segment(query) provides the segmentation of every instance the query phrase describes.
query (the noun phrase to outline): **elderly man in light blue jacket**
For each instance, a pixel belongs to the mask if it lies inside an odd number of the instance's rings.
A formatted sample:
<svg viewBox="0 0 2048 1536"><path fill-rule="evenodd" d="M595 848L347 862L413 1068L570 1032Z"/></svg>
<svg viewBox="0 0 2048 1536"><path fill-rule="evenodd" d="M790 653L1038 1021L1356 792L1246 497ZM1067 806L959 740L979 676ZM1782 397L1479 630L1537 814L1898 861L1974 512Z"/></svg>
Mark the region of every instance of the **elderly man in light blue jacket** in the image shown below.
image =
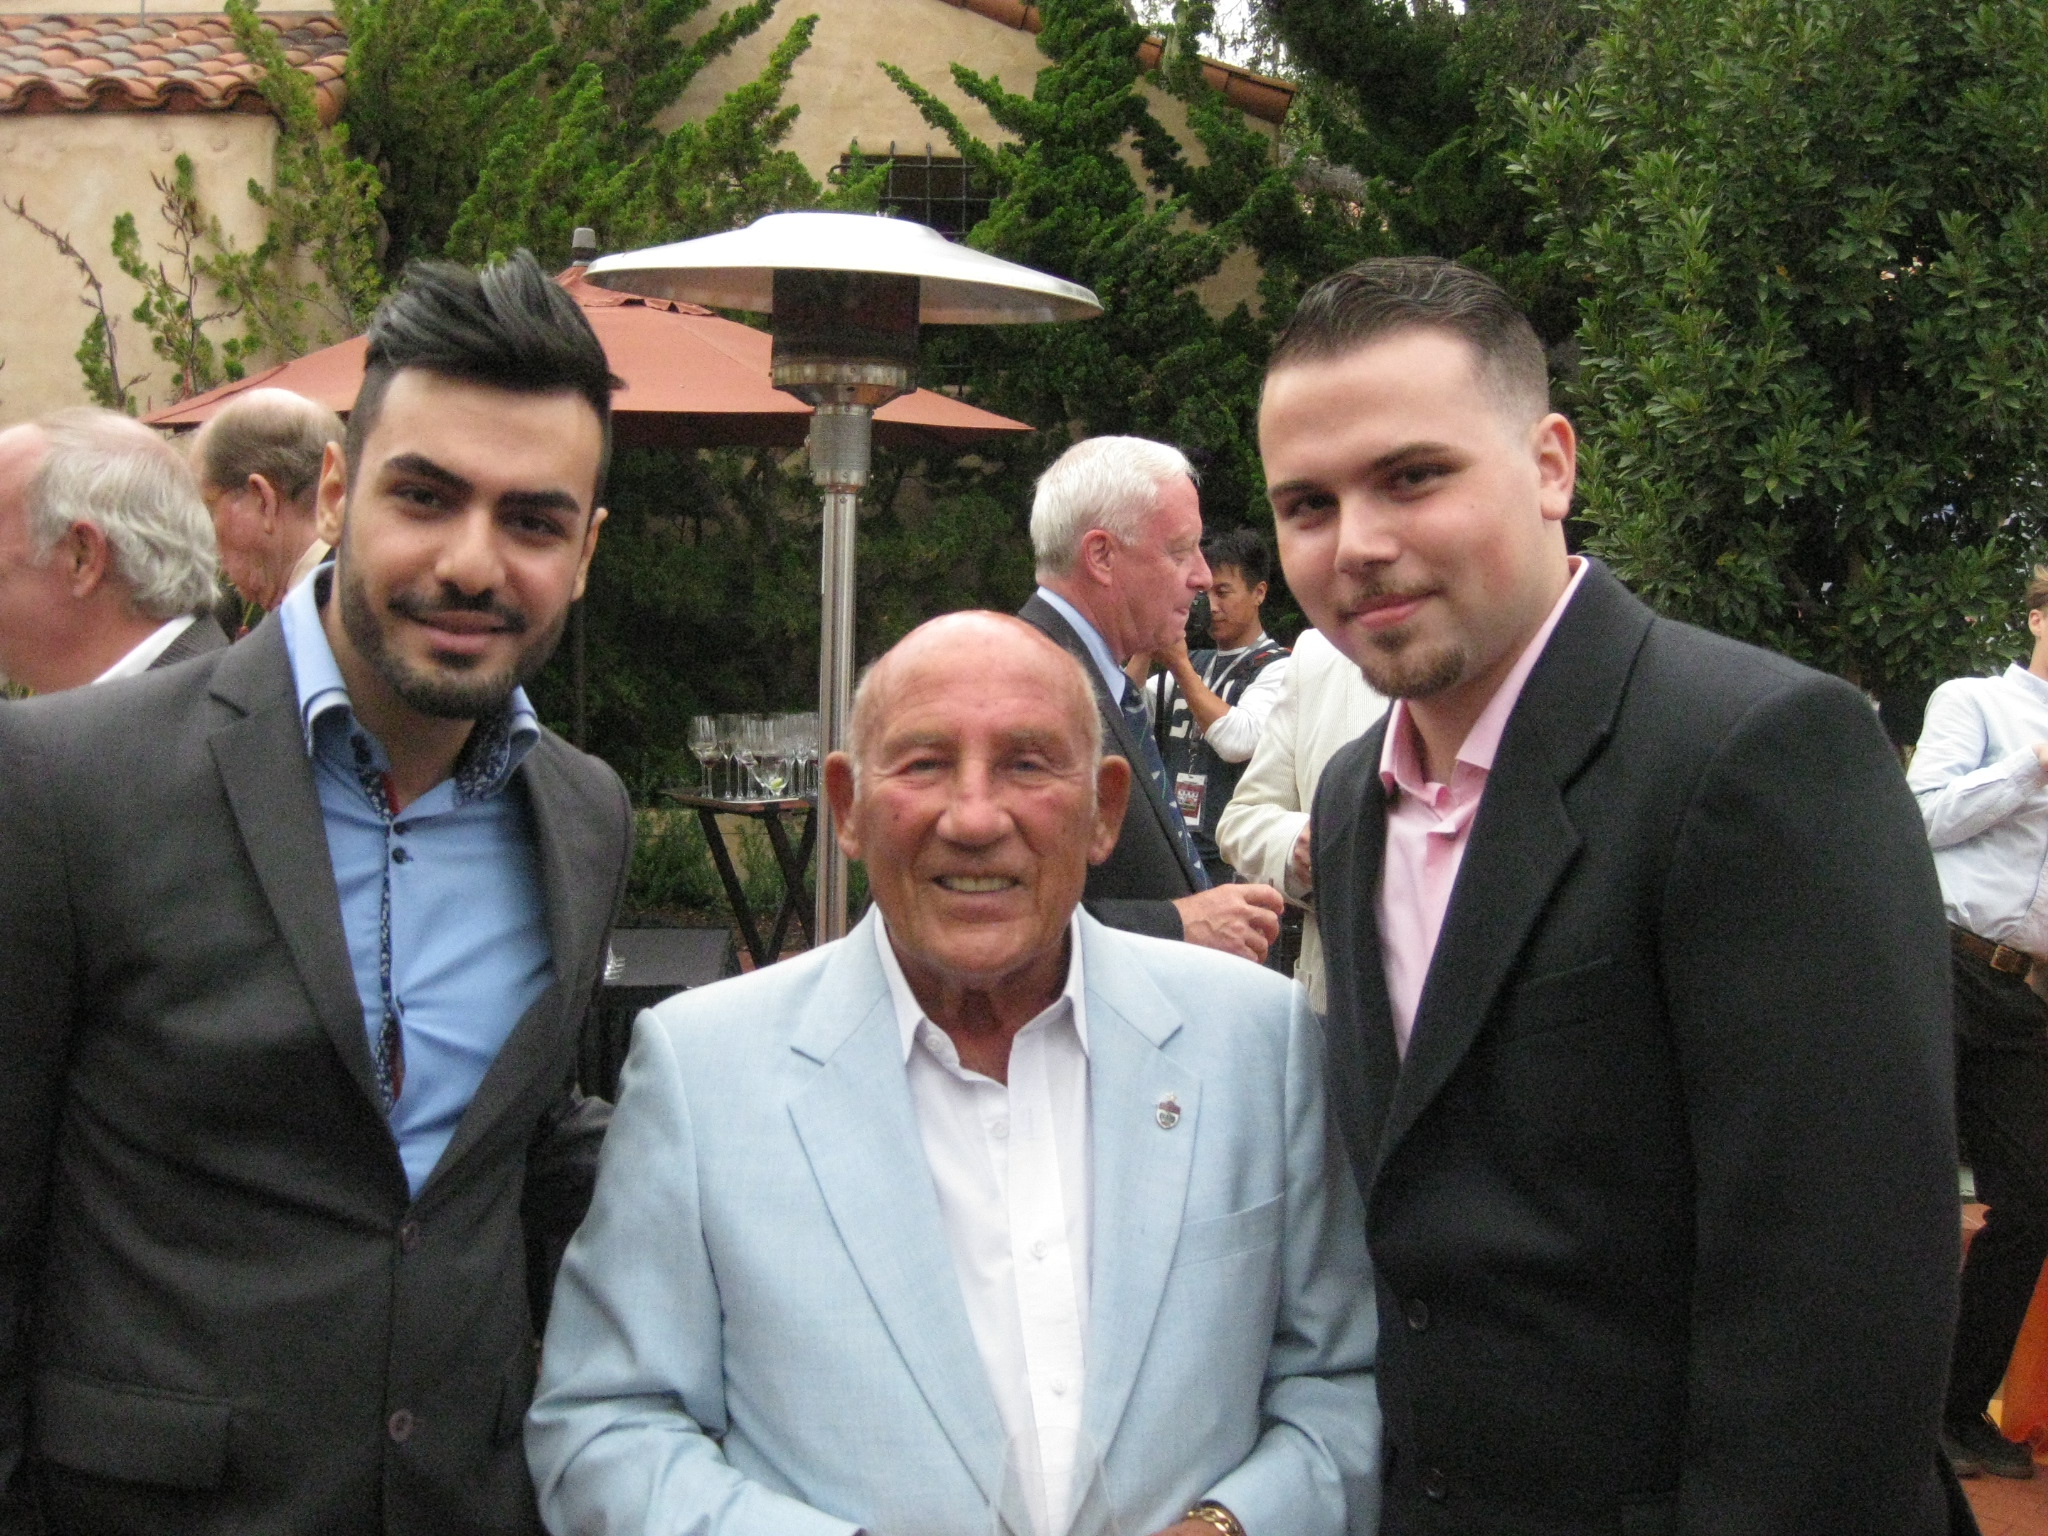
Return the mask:
<svg viewBox="0 0 2048 1536"><path fill-rule="evenodd" d="M850 754L829 758L825 779L846 853L866 863L877 909L843 941L753 975L672 999L640 1019L591 1212L563 1264L526 1443L551 1531L727 1536L1097 1536L1338 1536L1375 1529L1379 1443L1371 1285L1357 1194L1324 1120L1321 1035L1295 988L1246 961L1102 928L1077 909L1088 864L1113 847L1131 774L1122 758L1102 758L1099 719L1078 664L1026 625L994 614L958 614L922 626L878 663L856 700Z"/></svg>

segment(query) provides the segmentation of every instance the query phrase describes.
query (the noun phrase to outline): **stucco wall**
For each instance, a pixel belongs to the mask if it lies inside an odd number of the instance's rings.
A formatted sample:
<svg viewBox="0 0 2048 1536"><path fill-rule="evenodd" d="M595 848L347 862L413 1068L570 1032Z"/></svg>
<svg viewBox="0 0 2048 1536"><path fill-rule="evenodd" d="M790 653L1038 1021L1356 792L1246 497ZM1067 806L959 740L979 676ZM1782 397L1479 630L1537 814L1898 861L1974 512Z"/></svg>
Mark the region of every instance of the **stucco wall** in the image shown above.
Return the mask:
<svg viewBox="0 0 2048 1536"><path fill-rule="evenodd" d="M957 89L950 68L958 60L1016 93L1029 95L1037 74L1047 63L1033 34L937 0L781 0L768 25L703 70L658 124L664 128L709 114L729 91L757 76L795 19L812 13L820 17L809 49L797 62L784 100L801 108L785 144L820 181L856 140L867 154L887 154L892 141L900 153L951 155L951 144L925 123L910 100L877 65L893 63L955 110L970 133L989 141L1006 139L984 107ZM1240 252L1202 289L1205 303L1220 313L1255 294L1258 272L1255 261ZM1185 108L1170 96L1142 86L1158 120L1200 156L1187 130ZM700 33L721 7L714 5L685 32ZM1250 125L1277 141L1277 127L1248 117ZM1125 157L1138 169L1134 150Z"/></svg>
<svg viewBox="0 0 2048 1536"><path fill-rule="evenodd" d="M113 221L122 211L135 214L146 252L154 257L166 234L151 173L170 175L177 153L192 157L202 203L244 249L262 239L266 219L245 194L250 179L269 182L276 125L270 117L245 113L96 113L0 114L0 197L25 199L29 213L69 236L106 286L123 374L148 373L138 392L150 407L170 400L170 367L154 355L145 332L129 315L139 297L138 287L119 271L110 246ZM87 399L75 354L90 315L79 301L84 287L76 270L45 238L9 212L0 211L0 268L9 274L7 301L0 313L0 427Z"/></svg>

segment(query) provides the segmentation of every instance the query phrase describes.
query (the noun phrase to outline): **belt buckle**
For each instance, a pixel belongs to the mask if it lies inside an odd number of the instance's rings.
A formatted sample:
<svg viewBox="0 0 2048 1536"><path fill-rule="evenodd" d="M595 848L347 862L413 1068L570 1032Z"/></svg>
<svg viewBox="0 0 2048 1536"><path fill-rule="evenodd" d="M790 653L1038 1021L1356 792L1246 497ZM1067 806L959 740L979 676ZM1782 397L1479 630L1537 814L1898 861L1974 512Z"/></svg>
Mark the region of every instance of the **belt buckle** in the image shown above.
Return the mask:
<svg viewBox="0 0 2048 1536"><path fill-rule="evenodd" d="M2024 952L2000 944L1994 946L1989 962L1993 969L2005 974L2024 976L2032 967L2033 957Z"/></svg>

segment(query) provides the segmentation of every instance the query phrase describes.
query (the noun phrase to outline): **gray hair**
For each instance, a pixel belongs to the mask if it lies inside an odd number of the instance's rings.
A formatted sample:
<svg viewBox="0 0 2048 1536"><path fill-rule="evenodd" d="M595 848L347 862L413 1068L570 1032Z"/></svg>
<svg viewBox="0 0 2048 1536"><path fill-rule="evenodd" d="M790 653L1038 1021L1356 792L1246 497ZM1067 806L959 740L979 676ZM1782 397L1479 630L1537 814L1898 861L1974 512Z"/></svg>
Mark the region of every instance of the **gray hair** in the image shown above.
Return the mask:
<svg viewBox="0 0 2048 1536"><path fill-rule="evenodd" d="M1192 465L1179 448L1130 435L1089 438L1074 444L1043 472L1036 483L1030 528L1038 578L1065 576L1072 570L1083 536L1100 528L1124 543L1135 543L1142 535L1142 523L1158 504L1160 487L1179 475L1198 481Z"/></svg>
<svg viewBox="0 0 2048 1536"><path fill-rule="evenodd" d="M114 411L82 406L57 412L35 423L47 446L26 493L26 517L33 556L43 560L72 526L83 521L99 529L108 542L113 572L130 588L133 607L160 622L207 608L217 597L217 548L211 520L191 471L181 455L148 428Z"/></svg>
<svg viewBox="0 0 2048 1536"><path fill-rule="evenodd" d="M324 405L291 392L272 388L253 390L228 402L209 419L192 445L193 464L203 484L217 491L241 491L253 474L264 477L288 506L308 503L320 477L326 445L343 442L345 427L337 414Z"/></svg>

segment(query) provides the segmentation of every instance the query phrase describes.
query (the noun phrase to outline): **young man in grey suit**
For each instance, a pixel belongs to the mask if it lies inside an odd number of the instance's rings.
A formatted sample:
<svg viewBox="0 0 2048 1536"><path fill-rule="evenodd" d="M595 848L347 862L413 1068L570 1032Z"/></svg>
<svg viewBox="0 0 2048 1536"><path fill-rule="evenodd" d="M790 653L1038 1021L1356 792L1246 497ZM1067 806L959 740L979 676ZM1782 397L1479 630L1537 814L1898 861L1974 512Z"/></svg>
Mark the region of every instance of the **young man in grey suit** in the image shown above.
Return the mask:
<svg viewBox="0 0 2048 1536"><path fill-rule="evenodd" d="M1368 261L1312 289L1276 344L1261 405L1261 444L1288 583L1317 625L1395 703L1387 717L1328 764L1312 812L1313 877L1327 958L1332 1097L1365 1195L1385 1333L1379 1382L1388 1442L1385 1536L1930 1536L1970 1520L1935 1445L1959 1242L1943 913L1916 809L1869 702L1843 681L1653 615L1594 560L1569 555L1562 528L1575 481L1574 431L1548 404L1543 352L1526 320L1491 280L1445 261Z"/></svg>
<svg viewBox="0 0 2048 1536"><path fill-rule="evenodd" d="M1370 1536L1375 1508L1374 1322L1356 1191L1323 1122L1321 1031L1294 988L1248 962L1106 928L1077 910L1089 862L1107 854L1122 816L1129 766L1103 754L1082 666L1012 617L961 613L922 626L878 663L855 699L850 753L828 758L825 778L843 848L866 864L876 909L844 940L754 975L670 1000L640 1019L592 1213L564 1260L528 1442L551 1531L749 1536L974 1536L1001 1513L1014 1536L1099 1536L1112 1515L1125 1536Z"/></svg>
<svg viewBox="0 0 2048 1536"><path fill-rule="evenodd" d="M1192 467L1179 449L1136 437L1099 437L1075 443L1044 472L1036 487L1030 527L1039 587L1017 615L1077 658L1089 680L1109 750L1130 762L1135 777L1115 846L1088 874L1086 900L1091 916L1113 927L1188 942L1261 961L1277 934L1284 901L1268 887L1234 883L1212 888L1168 780L1140 688L1120 670L1135 656L1183 643L1189 607L1212 582L1201 548L1202 523Z"/></svg>
<svg viewBox="0 0 2048 1536"><path fill-rule="evenodd" d="M602 351L576 307L525 254L479 274L443 265L417 270L376 316L346 449L329 448L319 496L323 532L340 552L242 643L182 668L0 710L0 1147L0 1466L11 1520L52 1533L386 1532L441 1536L519 1536L538 1524L517 1433L535 1371L532 1259L565 1240L586 1201L603 1114L572 1090L576 1030L597 980L628 857L629 810L617 777L540 727L521 687L552 652L597 543L611 383Z"/></svg>

